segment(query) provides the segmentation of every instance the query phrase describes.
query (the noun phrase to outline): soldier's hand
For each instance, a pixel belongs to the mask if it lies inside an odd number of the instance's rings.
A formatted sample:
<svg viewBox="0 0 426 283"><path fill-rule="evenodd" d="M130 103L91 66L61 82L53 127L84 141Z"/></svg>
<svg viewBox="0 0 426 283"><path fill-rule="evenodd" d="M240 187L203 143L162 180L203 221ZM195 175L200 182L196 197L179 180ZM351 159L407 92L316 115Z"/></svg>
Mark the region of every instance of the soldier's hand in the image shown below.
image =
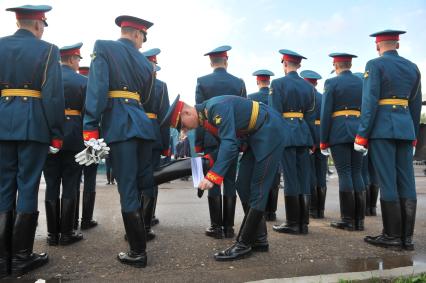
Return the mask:
<svg viewBox="0 0 426 283"><path fill-rule="evenodd" d="M355 143L354 144L354 150L363 154L363 156L367 155L368 151L368 149L362 145Z"/></svg>
<svg viewBox="0 0 426 283"><path fill-rule="evenodd" d="M198 189L204 190L208 190L213 188L214 185L215 184L205 178L200 182L200 183L198 187L200 188Z"/></svg>
<svg viewBox="0 0 426 283"><path fill-rule="evenodd" d="M59 152L61 150L57 148L52 146L49 146L49 154L55 154Z"/></svg>

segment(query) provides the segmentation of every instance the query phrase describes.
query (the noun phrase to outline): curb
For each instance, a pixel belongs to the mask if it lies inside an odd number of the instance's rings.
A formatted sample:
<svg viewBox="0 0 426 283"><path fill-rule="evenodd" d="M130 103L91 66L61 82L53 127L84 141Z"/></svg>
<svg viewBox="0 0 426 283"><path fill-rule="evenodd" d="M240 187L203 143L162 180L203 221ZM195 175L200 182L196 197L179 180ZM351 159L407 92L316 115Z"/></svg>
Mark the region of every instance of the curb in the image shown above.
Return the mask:
<svg viewBox="0 0 426 283"><path fill-rule="evenodd" d="M251 282L264 283L338 283L340 279L351 280L366 280L374 278L389 279L404 276L414 276L422 273L426 273L426 265L417 265L415 266L401 267L392 269L382 270L376 270L360 272L340 273L322 275L285 278L268 279L256 281Z"/></svg>

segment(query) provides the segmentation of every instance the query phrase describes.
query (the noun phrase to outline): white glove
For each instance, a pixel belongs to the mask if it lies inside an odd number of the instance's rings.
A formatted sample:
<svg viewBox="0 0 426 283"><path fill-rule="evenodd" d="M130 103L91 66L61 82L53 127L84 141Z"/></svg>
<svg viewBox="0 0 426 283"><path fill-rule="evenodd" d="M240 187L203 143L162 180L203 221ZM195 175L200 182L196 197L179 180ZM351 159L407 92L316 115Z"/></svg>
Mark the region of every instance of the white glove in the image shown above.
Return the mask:
<svg viewBox="0 0 426 283"><path fill-rule="evenodd" d="M363 154L363 156L366 156L368 152L368 149L362 145L360 145L356 143L354 143L354 150Z"/></svg>
<svg viewBox="0 0 426 283"><path fill-rule="evenodd" d="M416 146L413 146L413 156L415 156L416 150Z"/></svg>
<svg viewBox="0 0 426 283"><path fill-rule="evenodd" d="M328 148L324 149L321 149L321 153L325 156L329 156L330 154L330 149Z"/></svg>
<svg viewBox="0 0 426 283"><path fill-rule="evenodd" d="M47 153L51 154L55 154L59 152L61 150L57 148L52 146L49 146L49 152Z"/></svg>
<svg viewBox="0 0 426 283"><path fill-rule="evenodd" d="M104 139L90 139L89 141L85 141L84 143L86 147L86 149L77 154L75 157L76 162L80 164L80 165L84 165L88 166L94 163L96 163L97 164L109 154L110 149L104 141Z"/></svg>

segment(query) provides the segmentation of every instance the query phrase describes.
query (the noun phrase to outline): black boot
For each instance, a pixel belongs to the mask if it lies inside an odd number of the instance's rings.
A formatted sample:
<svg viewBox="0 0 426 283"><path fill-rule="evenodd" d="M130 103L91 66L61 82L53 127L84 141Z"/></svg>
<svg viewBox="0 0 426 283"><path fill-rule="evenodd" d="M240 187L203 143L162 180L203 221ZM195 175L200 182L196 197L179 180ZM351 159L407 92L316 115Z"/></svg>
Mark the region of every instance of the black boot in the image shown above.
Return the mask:
<svg viewBox="0 0 426 283"><path fill-rule="evenodd" d="M363 231L364 229L364 223L366 202L365 191L361 191L359 192L355 192L355 230L359 231Z"/></svg>
<svg viewBox="0 0 426 283"><path fill-rule="evenodd" d="M318 187L314 186L312 186L311 189L311 202L309 208L309 213L311 217L315 219L319 218L319 211L318 207L319 201L319 194Z"/></svg>
<svg viewBox="0 0 426 283"><path fill-rule="evenodd" d="M379 192L379 188L378 185L374 184L371 184L370 187L370 215L373 216L377 216L376 207Z"/></svg>
<svg viewBox="0 0 426 283"><path fill-rule="evenodd" d="M84 192L83 195L82 211L81 228L82 230L86 230L94 227L98 225L97 221L93 219L93 214L96 195L96 192Z"/></svg>
<svg viewBox="0 0 426 283"><path fill-rule="evenodd" d="M368 184L365 188L365 216L371 216L371 198L370 187Z"/></svg>
<svg viewBox="0 0 426 283"><path fill-rule="evenodd" d="M309 207L311 200L311 196L309 195L299 195L300 207L301 214L300 217L301 217L300 222L300 233L303 234L308 234L309 216Z"/></svg>
<svg viewBox="0 0 426 283"><path fill-rule="evenodd" d="M38 216L38 212L32 213L16 213L12 238L12 248L11 271L12 276L18 277L28 272L44 265L48 262L48 257L46 253L37 254L33 253L33 248Z"/></svg>
<svg viewBox="0 0 426 283"><path fill-rule="evenodd" d="M326 199L327 187L317 187L318 193L318 218L320 218L320 219L324 218L325 204Z"/></svg>
<svg viewBox="0 0 426 283"><path fill-rule="evenodd" d="M406 250L414 250L413 236L415 223L416 212L417 200L412 200L401 198L400 201L401 206L402 226L402 247Z"/></svg>
<svg viewBox="0 0 426 283"><path fill-rule="evenodd" d="M235 236L233 227L234 225L235 210L236 202L236 196L225 196L224 194L223 199L223 229L225 238L232 238Z"/></svg>
<svg viewBox="0 0 426 283"><path fill-rule="evenodd" d="M216 196L212 197L208 197L209 209L210 214L211 226L210 227L206 229L205 233L207 236L215 238L220 239L224 238L224 233L222 227L222 201L221 196Z"/></svg>
<svg viewBox="0 0 426 283"><path fill-rule="evenodd" d="M266 207L265 216L265 220L268 221L276 221L276 216L277 204L279 192L280 178L280 174L276 174L275 180L269 193L268 202Z"/></svg>
<svg viewBox="0 0 426 283"><path fill-rule="evenodd" d="M78 189L76 197L76 205L74 219L73 229L76 230L78 230L79 221L80 203L80 189Z"/></svg>
<svg viewBox="0 0 426 283"><path fill-rule="evenodd" d="M53 246L55 246L59 244L59 240L60 214L60 200L58 199L56 200L46 200L45 203L46 216L47 226L47 230L48 234L47 241L48 245Z"/></svg>
<svg viewBox="0 0 426 283"><path fill-rule="evenodd" d="M164 165L160 166L155 170L153 175L155 184L159 185L170 181L188 176L191 176L192 172L191 165L191 158L186 158L182 159L174 160ZM203 171L206 173L209 168L209 161L204 158L202 159Z"/></svg>
<svg viewBox="0 0 426 283"><path fill-rule="evenodd" d="M401 206L399 201L387 201L381 200L381 204L383 227L383 231L381 235L375 236L367 236L363 239L368 243L376 246L387 247L395 247L400 248L402 243L401 240L402 223L401 220Z"/></svg>
<svg viewBox="0 0 426 283"><path fill-rule="evenodd" d="M140 268L146 267L147 263L146 244L145 227L142 215L140 209L135 210L137 211L129 212L122 212L123 221L130 248L130 251L126 252L120 252L117 257L117 258L121 263L129 265Z"/></svg>
<svg viewBox="0 0 426 283"><path fill-rule="evenodd" d="M11 211L0 213L0 279L5 277L10 274L11 250L12 227L13 225L13 212Z"/></svg>
<svg viewBox="0 0 426 283"><path fill-rule="evenodd" d="M354 191L339 191L340 206L341 216L341 220L336 221L332 221L330 225L334 228L342 229L350 231L353 231L355 227L355 198Z"/></svg>
<svg viewBox="0 0 426 283"><path fill-rule="evenodd" d="M143 206L142 204L143 212L143 216L146 234L146 241L154 240L155 236L156 236L154 232L151 228L151 224L153 213L154 203L155 199L151 197L144 196L142 197L143 201Z"/></svg>
<svg viewBox="0 0 426 283"><path fill-rule="evenodd" d="M267 252L269 249L269 245L267 237L267 228L266 224L265 217L262 217L257 230L256 233L256 237L254 242L252 246L252 250L258 252Z"/></svg>
<svg viewBox="0 0 426 283"><path fill-rule="evenodd" d="M301 211L300 206L299 197L298 195L296 196L285 196L286 222L280 225L275 225L273 226L273 230L280 233L299 234L300 234L300 229Z"/></svg>
<svg viewBox="0 0 426 283"><path fill-rule="evenodd" d="M248 212L244 223L240 230L239 236L234 244L230 247L222 251L215 254L214 256L216 261L228 261L241 259L245 257L250 255L252 251L252 246L255 240L256 236L256 232L262 219L264 216L264 212L250 208Z"/></svg>
<svg viewBox="0 0 426 283"><path fill-rule="evenodd" d="M158 192L157 195L154 199L153 217L152 218L151 222L151 226L155 226L155 225L159 224L160 221L159 220L156 216L155 214L156 210L157 201L158 197Z"/></svg>
<svg viewBox="0 0 426 283"><path fill-rule="evenodd" d="M74 219L76 204L76 199L67 199L61 198L61 221L60 226L61 236L59 241L60 245L69 245L79 241L83 239L83 235L73 230Z"/></svg>

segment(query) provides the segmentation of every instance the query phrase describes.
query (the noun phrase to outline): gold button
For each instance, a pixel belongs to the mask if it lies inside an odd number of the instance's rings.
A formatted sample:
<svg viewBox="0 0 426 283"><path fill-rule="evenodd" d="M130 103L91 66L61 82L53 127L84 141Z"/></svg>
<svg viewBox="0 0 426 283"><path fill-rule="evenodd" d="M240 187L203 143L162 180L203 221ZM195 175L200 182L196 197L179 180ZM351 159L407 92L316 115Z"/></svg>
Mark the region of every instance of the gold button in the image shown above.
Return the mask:
<svg viewBox="0 0 426 283"><path fill-rule="evenodd" d="M5 85L5 88L9 88L9 86L7 85Z"/></svg>
<svg viewBox="0 0 426 283"><path fill-rule="evenodd" d="M392 96L392 98L396 98L396 96Z"/></svg>
<svg viewBox="0 0 426 283"><path fill-rule="evenodd" d="M129 99L126 98L125 101L127 104L129 101Z"/></svg>
<svg viewBox="0 0 426 283"><path fill-rule="evenodd" d="M395 105L391 106L395 109L397 106Z"/></svg>
<svg viewBox="0 0 426 283"><path fill-rule="evenodd" d="M8 101L10 98L11 97L6 97L4 98Z"/></svg>
<svg viewBox="0 0 426 283"><path fill-rule="evenodd" d="M28 84L27 86L25 83L24 88L28 88Z"/></svg>
<svg viewBox="0 0 426 283"><path fill-rule="evenodd" d="M26 101L28 100L28 97L23 97L23 100Z"/></svg>
<svg viewBox="0 0 426 283"><path fill-rule="evenodd" d="M347 107L345 107L345 110L347 110Z"/></svg>
<svg viewBox="0 0 426 283"><path fill-rule="evenodd" d="M293 120L293 118L290 119Z"/></svg>
<svg viewBox="0 0 426 283"><path fill-rule="evenodd" d="M346 118L348 118L348 115L345 115Z"/></svg>
<svg viewBox="0 0 426 283"><path fill-rule="evenodd" d="M65 117L67 118L65 119L70 120L70 117L68 116Z"/></svg>
<svg viewBox="0 0 426 283"><path fill-rule="evenodd" d="M123 87L123 90L127 90L127 87Z"/></svg>

